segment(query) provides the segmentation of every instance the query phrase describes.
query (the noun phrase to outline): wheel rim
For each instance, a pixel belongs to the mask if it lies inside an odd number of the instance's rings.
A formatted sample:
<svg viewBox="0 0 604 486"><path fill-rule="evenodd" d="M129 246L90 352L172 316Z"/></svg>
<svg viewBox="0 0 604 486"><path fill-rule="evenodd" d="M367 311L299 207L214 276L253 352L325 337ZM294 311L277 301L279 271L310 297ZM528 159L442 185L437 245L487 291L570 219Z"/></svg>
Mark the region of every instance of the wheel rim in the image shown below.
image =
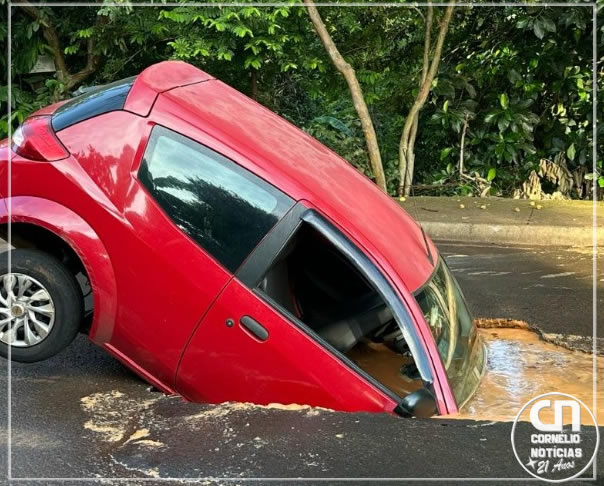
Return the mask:
<svg viewBox="0 0 604 486"><path fill-rule="evenodd" d="M37 280L30 276L19 273L11 273L0 276L0 341L5 344L22 348L34 346L43 341L51 332L55 318L55 307L51 296L47 289Z"/></svg>

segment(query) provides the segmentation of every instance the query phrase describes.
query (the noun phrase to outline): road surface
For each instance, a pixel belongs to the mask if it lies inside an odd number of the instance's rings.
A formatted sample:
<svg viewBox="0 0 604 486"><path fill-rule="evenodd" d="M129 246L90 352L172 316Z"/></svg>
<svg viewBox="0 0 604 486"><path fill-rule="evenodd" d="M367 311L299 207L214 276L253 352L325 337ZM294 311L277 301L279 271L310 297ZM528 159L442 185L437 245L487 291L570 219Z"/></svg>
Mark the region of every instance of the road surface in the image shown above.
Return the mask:
<svg viewBox="0 0 604 486"><path fill-rule="evenodd" d="M513 457L509 439L511 424L444 420L406 420L379 414L351 414L309 410L287 411L235 406L214 406L190 404L152 392L147 385L81 335L67 350L46 362L29 365L12 364L11 403L12 434L11 469L13 478L100 477L228 477L232 479L251 477L383 478L414 477L465 478L526 477ZM485 247L442 243L438 245L461 283L476 316L522 319L541 326L549 332L590 333L592 303L590 254L570 250ZM0 442L7 439L7 401L0 401ZM0 389L7 389L7 362L0 361ZM0 472L7 469L7 447L0 449ZM241 481L217 481L217 484L251 484ZM268 484L263 480L252 484Z"/></svg>

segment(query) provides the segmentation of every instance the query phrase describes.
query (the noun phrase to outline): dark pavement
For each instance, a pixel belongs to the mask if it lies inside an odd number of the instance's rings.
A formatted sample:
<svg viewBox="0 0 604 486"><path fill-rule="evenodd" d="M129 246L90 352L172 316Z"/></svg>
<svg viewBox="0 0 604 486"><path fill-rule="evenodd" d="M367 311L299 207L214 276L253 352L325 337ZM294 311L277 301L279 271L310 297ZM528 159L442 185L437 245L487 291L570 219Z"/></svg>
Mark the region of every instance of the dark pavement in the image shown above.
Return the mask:
<svg viewBox="0 0 604 486"><path fill-rule="evenodd" d="M154 477L229 478L205 484L249 484L243 478L291 478L288 484L316 484L320 479L302 483L294 478L320 478L330 485L339 483L334 478L383 478L375 484L386 483L385 478L465 478L464 484L478 484L473 478L503 478L490 483L507 484L510 478L527 477L513 456L510 444L511 423L498 423L429 419L403 419L381 414L352 414L306 409L295 411L269 409L235 404L216 406L192 404L156 393L124 367L80 336L65 352L45 362L30 365L12 364L12 436L11 469L13 478L95 478L110 477L133 478L117 484L135 484L134 478L146 478L151 485ZM552 332L589 333L591 324L591 255L567 250L478 247L438 244L459 279L476 316L524 319ZM7 402L0 399L0 443L7 443ZM7 390L7 361L0 361L0 388ZM6 446L0 449L0 471L6 471ZM61 484L55 481L46 480L35 483L22 480L14 484ZM425 482L421 484L449 484L454 481ZM604 465L604 455L600 447L599 463ZM283 479L275 479L271 484L285 483ZM521 479L512 484L529 484ZM251 484L269 483L260 479Z"/></svg>
<svg viewBox="0 0 604 486"><path fill-rule="evenodd" d="M438 246L459 282L475 317L516 319L525 321L540 328L543 332L593 336L593 254L591 248L570 248L480 245L439 242ZM599 253L596 277L598 296L598 315L604 316L604 260ZM599 318L597 335L604 337L604 319Z"/></svg>

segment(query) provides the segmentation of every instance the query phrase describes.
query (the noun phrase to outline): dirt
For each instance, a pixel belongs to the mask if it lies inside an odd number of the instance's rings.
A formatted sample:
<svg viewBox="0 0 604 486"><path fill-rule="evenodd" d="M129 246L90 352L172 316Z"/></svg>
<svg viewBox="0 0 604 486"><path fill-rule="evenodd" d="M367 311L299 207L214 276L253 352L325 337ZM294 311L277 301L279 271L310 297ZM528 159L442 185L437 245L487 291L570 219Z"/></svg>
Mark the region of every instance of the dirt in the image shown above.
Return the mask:
<svg viewBox="0 0 604 486"><path fill-rule="evenodd" d="M488 352L488 363L486 372L475 395L457 415L446 417L451 418L497 421L512 421L523 405L540 394L551 392L561 392L569 394L582 401L591 409L593 401L593 355L568 349L545 341L527 325L516 328L497 327L479 330ZM597 410L596 420L600 424L604 424L604 406ZM586 414L582 414L582 423L593 426L593 420ZM604 390L600 389L596 394L598 403L604 403ZM596 357L596 365L599 370L604 369L604 358ZM546 408L542 413L542 419L548 419ZM527 420L524 414L521 419Z"/></svg>
<svg viewBox="0 0 604 486"><path fill-rule="evenodd" d="M160 396L147 400L137 400L127 397L121 392L116 389L107 393L96 393L80 399L82 409L88 413L90 418L84 424L84 428L92 432L99 434L103 441L119 444L134 442L149 446L154 442L148 438L149 434L149 428L132 428L131 417L142 413L159 400ZM158 443L154 445L162 445Z"/></svg>

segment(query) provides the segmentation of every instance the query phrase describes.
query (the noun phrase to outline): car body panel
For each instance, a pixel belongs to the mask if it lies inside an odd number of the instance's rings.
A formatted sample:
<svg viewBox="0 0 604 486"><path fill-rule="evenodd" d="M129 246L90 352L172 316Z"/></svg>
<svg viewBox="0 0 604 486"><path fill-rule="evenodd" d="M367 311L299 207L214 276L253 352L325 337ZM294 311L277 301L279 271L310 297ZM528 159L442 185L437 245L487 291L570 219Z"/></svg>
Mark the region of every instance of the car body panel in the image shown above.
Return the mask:
<svg viewBox="0 0 604 486"><path fill-rule="evenodd" d="M159 207L136 178L131 169L135 161L141 159L152 126L147 119L121 111L107 113L72 126L57 133L59 138L77 161L77 167L90 178L99 196L93 201L88 197L96 191L89 190L86 195L76 195L70 204L77 204L78 211L92 223L106 244L114 262L119 293L119 306L115 324L110 333L105 332L103 341L130 358L167 387L173 387L175 372L182 350L192 331L230 277L229 273L181 232ZM76 185L86 187L85 181L79 180ZM108 139L112 140L111 145L103 141Z"/></svg>
<svg viewBox="0 0 604 486"><path fill-rule="evenodd" d="M126 100L124 109L141 116L148 116L149 113L159 93L172 89L177 86L184 86L189 84L198 83L214 79L212 76L186 63L179 61L168 61L155 64L144 70L137 78Z"/></svg>
<svg viewBox="0 0 604 486"><path fill-rule="evenodd" d="M62 100L60 101L52 104L45 107L41 108L30 115L30 117L37 116L49 115L54 113L58 108L65 104L69 102L69 100Z"/></svg>
<svg viewBox="0 0 604 486"><path fill-rule="evenodd" d="M322 144L282 118L229 86L217 80L176 88L159 95L153 115L170 113L174 118L186 121L254 162L252 167L248 168L278 187L295 200L306 199L318 205L331 219L347 221L361 243L371 241L383 258L394 264L407 288L413 292L427 280L433 271L437 250L431 245L434 261L430 262L420 227L401 207L343 159Z"/></svg>
<svg viewBox="0 0 604 486"><path fill-rule="evenodd" d="M117 312L117 291L115 275L111 259L100 237L89 224L73 211L59 203L44 198L28 196L14 196L2 200L4 204L0 208L0 225L8 222L9 205L12 223L27 223L39 226L52 232L63 240L78 254L88 274L93 291L94 309L93 323L90 334L90 339L101 345L104 339L103 334L110 332L116 320Z"/></svg>

